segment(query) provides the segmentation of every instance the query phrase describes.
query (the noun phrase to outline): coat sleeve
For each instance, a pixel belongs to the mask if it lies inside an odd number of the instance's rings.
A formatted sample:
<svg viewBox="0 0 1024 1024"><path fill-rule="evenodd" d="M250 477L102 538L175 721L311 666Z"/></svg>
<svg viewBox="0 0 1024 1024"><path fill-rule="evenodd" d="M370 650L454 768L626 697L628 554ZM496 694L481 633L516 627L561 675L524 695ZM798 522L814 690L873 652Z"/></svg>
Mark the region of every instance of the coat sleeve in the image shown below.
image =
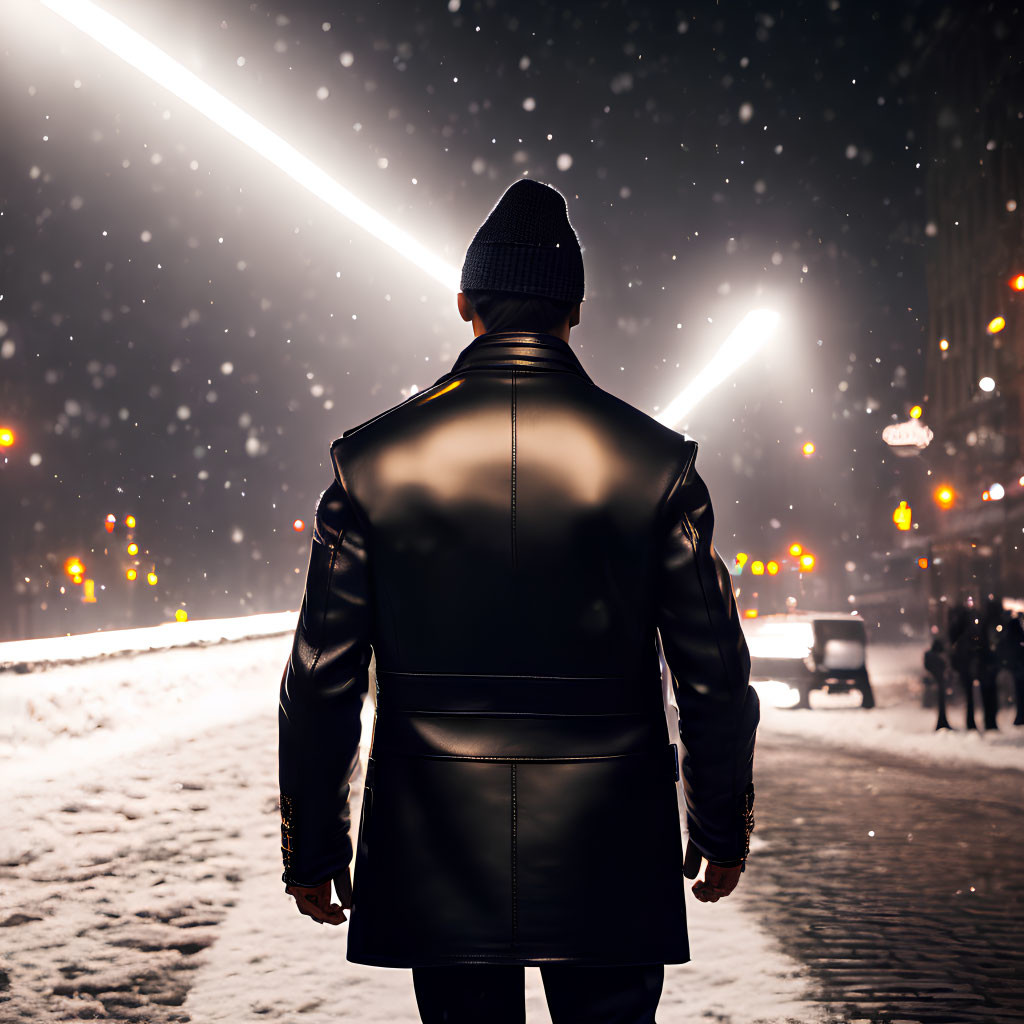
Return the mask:
<svg viewBox="0 0 1024 1024"><path fill-rule="evenodd" d="M717 863L742 862L749 852L749 839L753 826L753 753L760 708L757 694L749 684L750 657L740 623L729 571L713 546L714 515L707 487L695 468L697 445L691 440L684 467L664 500L657 591L657 624L679 711L680 736L685 749L682 765L682 780L686 802L689 837L708 859Z"/></svg>
<svg viewBox="0 0 1024 1024"><path fill-rule="evenodd" d="M288 884L317 885L347 867L352 859L349 800L350 777L358 761L361 704L368 688L372 625L367 558L367 537L347 492L337 479L321 495L316 510L308 571L298 624L280 687L278 759L282 822L283 879Z"/></svg>

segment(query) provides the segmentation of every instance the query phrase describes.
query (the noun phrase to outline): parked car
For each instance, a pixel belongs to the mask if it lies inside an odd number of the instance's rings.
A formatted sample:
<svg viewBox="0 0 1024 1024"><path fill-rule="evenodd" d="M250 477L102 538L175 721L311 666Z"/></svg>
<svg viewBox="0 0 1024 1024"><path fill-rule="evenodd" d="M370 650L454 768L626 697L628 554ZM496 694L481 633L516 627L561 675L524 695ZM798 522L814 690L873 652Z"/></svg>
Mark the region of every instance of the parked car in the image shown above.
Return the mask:
<svg viewBox="0 0 1024 1024"><path fill-rule="evenodd" d="M751 656L751 679L779 679L792 685L799 693L798 707L809 707L810 691L821 689L829 693L843 693L855 689L862 693L862 707L871 708L875 703L866 665L867 634L864 621L860 616L839 612L792 612L766 615L743 621L743 629Z"/></svg>

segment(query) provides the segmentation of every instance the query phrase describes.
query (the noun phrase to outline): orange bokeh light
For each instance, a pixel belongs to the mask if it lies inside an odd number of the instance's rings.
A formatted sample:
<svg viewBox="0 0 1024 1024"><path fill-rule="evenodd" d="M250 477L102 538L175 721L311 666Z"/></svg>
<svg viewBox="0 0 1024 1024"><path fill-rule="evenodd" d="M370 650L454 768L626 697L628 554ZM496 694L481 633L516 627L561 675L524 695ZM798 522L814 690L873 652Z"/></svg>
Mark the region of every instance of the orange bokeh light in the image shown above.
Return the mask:
<svg viewBox="0 0 1024 1024"><path fill-rule="evenodd" d="M1012 289L1019 292L1024 290L1024 274L1019 274L1010 279L1009 285Z"/></svg>
<svg viewBox="0 0 1024 1024"><path fill-rule="evenodd" d="M293 521L292 528L297 532L302 532L305 528L305 524L303 520L298 518Z"/></svg>
<svg viewBox="0 0 1024 1024"><path fill-rule="evenodd" d="M996 316L987 325L986 329L989 334L995 334L1000 332L1005 328L1006 324L1005 318L1002 316Z"/></svg>
<svg viewBox="0 0 1024 1024"><path fill-rule="evenodd" d="M9 428L0 428L0 447L9 447L13 445L15 440L14 432Z"/></svg>
<svg viewBox="0 0 1024 1024"><path fill-rule="evenodd" d="M815 446L813 442L808 441L804 443L801 450L804 455L807 456L814 454L815 450Z"/></svg>

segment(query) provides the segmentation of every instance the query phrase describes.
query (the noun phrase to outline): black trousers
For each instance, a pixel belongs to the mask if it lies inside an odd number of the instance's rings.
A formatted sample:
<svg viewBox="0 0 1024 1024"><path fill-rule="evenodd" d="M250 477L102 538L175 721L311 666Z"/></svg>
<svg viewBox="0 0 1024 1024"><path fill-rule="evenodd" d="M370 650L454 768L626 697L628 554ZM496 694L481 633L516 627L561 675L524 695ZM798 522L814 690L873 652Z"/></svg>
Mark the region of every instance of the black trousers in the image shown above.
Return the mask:
<svg viewBox="0 0 1024 1024"><path fill-rule="evenodd" d="M656 1024L655 1012L662 993L664 965L598 966L567 964L551 964L540 967L547 1002L553 1024ZM523 967L511 965L462 965L412 968L416 999L423 1024L525 1024L525 976Z"/></svg>

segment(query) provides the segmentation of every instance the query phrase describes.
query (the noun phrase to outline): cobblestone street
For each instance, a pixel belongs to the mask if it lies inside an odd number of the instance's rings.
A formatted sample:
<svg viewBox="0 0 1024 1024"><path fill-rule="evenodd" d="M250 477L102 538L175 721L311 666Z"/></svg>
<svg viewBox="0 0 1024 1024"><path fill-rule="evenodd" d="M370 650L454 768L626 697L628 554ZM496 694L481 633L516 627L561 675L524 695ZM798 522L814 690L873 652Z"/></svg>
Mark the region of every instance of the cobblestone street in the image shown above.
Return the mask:
<svg viewBox="0 0 1024 1024"><path fill-rule="evenodd" d="M939 768L912 760L762 734L757 757L757 853L742 881L745 894L761 903L762 921L788 954L812 968L822 1000L834 1021L995 1022L1024 1020L1024 876L1019 867L1024 841L1022 773L977 767Z"/></svg>

